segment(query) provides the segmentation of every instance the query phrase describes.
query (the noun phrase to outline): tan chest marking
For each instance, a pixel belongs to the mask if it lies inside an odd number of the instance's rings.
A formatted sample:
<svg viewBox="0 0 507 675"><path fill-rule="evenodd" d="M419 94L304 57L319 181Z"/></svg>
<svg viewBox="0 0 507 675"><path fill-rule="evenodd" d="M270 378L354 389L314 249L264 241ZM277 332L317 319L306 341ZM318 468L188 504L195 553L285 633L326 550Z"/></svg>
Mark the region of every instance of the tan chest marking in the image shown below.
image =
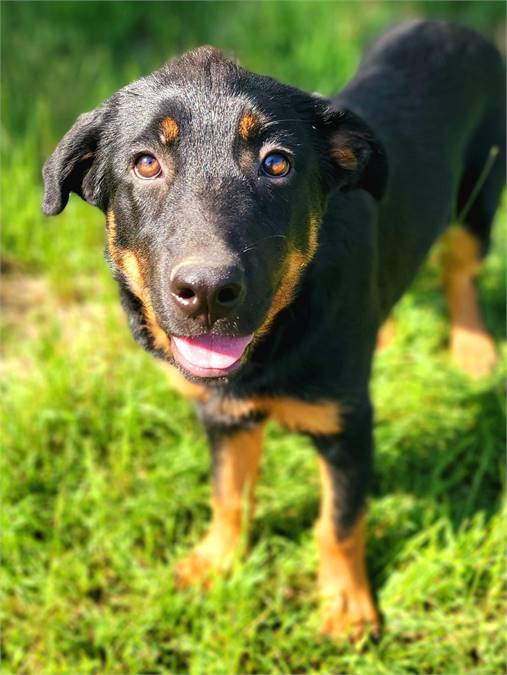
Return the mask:
<svg viewBox="0 0 507 675"><path fill-rule="evenodd" d="M310 403L289 397L268 399L268 408L270 416L291 431L303 431L316 434L332 434L337 433L341 430L340 413L337 403L329 401Z"/></svg>
<svg viewBox="0 0 507 675"><path fill-rule="evenodd" d="M332 401L322 401L310 403L293 397L255 397L248 399L223 398L217 401L217 411L222 415L238 420L256 413L264 414L275 420L290 431L320 434L332 434L339 433L342 429L341 413L339 405ZM168 375L170 383L176 391L188 398L205 402L211 397L206 387L187 381L184 377L175 367L168 364L160 364Z"/></svg>
<svg viewBox="0 0 507 675"><path fill-rule="evenodd" d="M254 413L266 414L291 431L298 432L305 432L317 434L333 434L341 431L341 417L338 404L331 401L323 401L311 403L292 397L255 397L251 399L223 399L220 412L233 418L245 417Z"/></svg>

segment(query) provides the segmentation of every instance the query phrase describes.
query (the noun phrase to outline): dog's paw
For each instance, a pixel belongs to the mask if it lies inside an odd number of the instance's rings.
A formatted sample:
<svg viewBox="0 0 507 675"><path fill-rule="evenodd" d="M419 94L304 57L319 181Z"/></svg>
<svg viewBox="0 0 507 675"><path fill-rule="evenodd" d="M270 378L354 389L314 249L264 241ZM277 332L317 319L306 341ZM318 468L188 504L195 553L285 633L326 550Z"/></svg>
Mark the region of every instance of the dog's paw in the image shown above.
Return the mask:
<svg viewBox="0 0 507 675"><path fill-rule="evenodd" d="M184 558L177 564L175 572L176 587L183 588L198 586L209 589L214 577L220 575L225 575L231 568L238 551L239 540L237 536L225 537L221 534L217 535L216 531L211 530L197 546Z"/></svg>
<svg viewBox="0 0 507 675"><path fill-rule="evenodd" d="M378 612L373 600L368 593L353 593L342 589L334 598L324 601L320 634L336 641L351 641L355 643L369 637L374 640L379 640L381 629L381 624Z"/></svg>
<svg viewBox="0 0 507 675"><path fill-rule="evenodd" d="M182 589L199 586L205 589L210 586L213 577L221 570L215 566L212 561L208 558L197 548L179 562L176 567L175 574L175 582L177 587Z"/></svg>
<svg viewBox="0 0 507 675"><path fill-rule="evenodd" d="M451 339L451 353L453 361L466 373L474 379L478 379L487 375L492 371L498 361L498 357L494 342L490 335L487 332L480 330L473 331L462 327L455 327L452 332Z"/></svg>

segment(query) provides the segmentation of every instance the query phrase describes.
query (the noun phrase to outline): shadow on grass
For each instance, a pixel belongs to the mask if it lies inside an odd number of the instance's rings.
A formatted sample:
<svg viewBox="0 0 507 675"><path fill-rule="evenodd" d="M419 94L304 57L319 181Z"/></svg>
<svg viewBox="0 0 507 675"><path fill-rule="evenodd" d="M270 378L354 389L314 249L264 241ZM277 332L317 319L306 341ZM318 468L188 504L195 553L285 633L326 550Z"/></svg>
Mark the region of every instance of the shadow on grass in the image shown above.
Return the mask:
<svg viewBox="0 0 507 675"><path fill-rule="evenodd" d="M458 401L471 413L466 429L444 424L423 435L418 428L389 444L383 442L383 437L392 436L396 422L379 422L376 428L378 448L370 493L368 552L367 556L375 587L381 589L389 575L386 569L404 550L409 539L419 536L439 523L449 526L456 535L480 513L485 531L490 520L499 510L501 494L505 439L505 418L502 406L502 391L499 385L473 393L465 387ZM318 516L319 498L317 489L314 495L294 499L294 503L269 511L255 522L251 538L254 545L264 538L275 536L298 541L312 529ZM421 408L420 414L423 418L426 412Z"/></svg>
<svg viewBox="0 0 507 675"><path fill-rule="evenodd" d="M293 508L288 509L286 504L282 507L278 509L271 509L261 517L254 521L252 533L252 543L254 544L265 537L275 535L297 541L303 533L313 527L318 516L319 506L319 501L318 492L313 496L306 497L304 500L298 499L294 504Z"/></svg>

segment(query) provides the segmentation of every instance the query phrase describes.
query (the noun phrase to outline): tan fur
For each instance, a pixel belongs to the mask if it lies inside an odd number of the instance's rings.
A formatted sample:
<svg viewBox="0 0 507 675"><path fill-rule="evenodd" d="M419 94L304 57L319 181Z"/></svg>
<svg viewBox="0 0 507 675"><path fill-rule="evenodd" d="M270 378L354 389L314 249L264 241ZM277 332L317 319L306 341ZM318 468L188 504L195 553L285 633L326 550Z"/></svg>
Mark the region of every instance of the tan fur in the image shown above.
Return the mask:
<svg viewBox="0 0 507 675"><path fill-rule="evenodd" d="M289 430L318 434L330 434L339 433L342 429L342 417L339 405L332 401L307 402L293 397L284 396L276 397L258 396L247 399L224 398L216 399L217 413L235 419L239 419L257 413L264 414L278 422ZM187 397L194 400L206 401L210 400L209 391L204 386L189 382L184 377L175 367L167 364L161 364L164 370L168 374L170 383L178 392Z"/></svg>
<svg viewBox="0 0 507 675"><path fill-rule="evenodd" d="M309 218L308 235L308 243L306 251L306 258L305 267L313 259L317 251L318 245L318 236L320 221L320 216L316 213L312 213Z"/></svg>
<svg viewBox="0 0 507 675"><path fill-rule="evenodd" d="M258 339L268 332L277 314L291 303L303 271L312 260L317 250L318 244L318 231L320 219L317 214L311 214L309 220L307 245L305 251L293 250L289 255L286 262L281 284L275 293L271 306L263 323L257 332L254 339Z"/></svg>
<svg viewBox="0 0 507 675"><path fill-rule="evenodd" d="M443 257L443 276L444 282L452 282L455 278L460 276L473 277L480 271L480 248L479 241L472 235L459 226L451 226L442 238Z"/></svg>
<svg viewBox="0 0 507 675"><path fill-rule="evenodd" d="M378 332L377 337L376 347L377 351L382 351L390 346L394 341L396 337L397 332L395 320L390 316L383 324Z"/></svg>
<svg viewBox="0 0 507 675"><path fill-rule="evenodd" d="M148 290L142 280L142 265L140 259L131 251L125 251L116 247L116 223L113 211L109 211L106 217L108 230L107 239L108 250L113 260L123 271L132 290L142 301L144 306L147 325L155 339L156 346L169 354L170 350L170 340L158 324L153 309ZM285 267L285 272L282 277L283 280L275 294L269 311L264 322L254 336L254 342L268 332L276 315L291 302L302 272L313 258L318 246L318 238L319 218L317 214L311 214L308 225L308 237L305 251L294 250L288 257Z"/></svg>
<svg viewBox="0 0 507 675"><path fill-rule="evenodd" d="M253 113L249 112L241 117L238 128L239 134L244 141L248 140L253 130L257 125L258 121L256 117Z"/></svg>
<svg viewBox="0 0 507 675"><path fill-rule="evenodd" d="M141 273L141 265L139 260L133 252L128 250L123 250L119 255L118 264L127 280L129 286L133 293L140 298L141 298L145 295L143 277Z"/></svg>
<svg viewBox="0 0 507 675"><path fill-rule="evenodd" d="M283 276L283 280L276 292L267 315L262 325L256 334L257 339L268 332L277 314L283 309L290 304L302 273L307 263L305 255L298 251L293 251L288 258Z"/></svg>
<svg viewBox="0 0 507 675"><path fill-rule="evenodd" d="M379 617L372 595L366 570L364 536L364 518L360 517L350 532L341 537L337 534L334 516L334 489L327 465L323 459L319 459L322 492L320 515L316 527L316 535L319 551L319 566L318 583L320 595L323 602L323 621L321 630L324 634L337 638L349 635L354 639L360 639L369 629L378 634L380 627Z"/></svg>
<svg viewBox="0 0 507 675"><path fill-rule="evenodd" d="M166 353L169 356L173 355L172 354L170 339L164 330L160 326L157 320L151 301L148 290L145 289L144 297L142 299L146 324L154 340L154 345L159 349Z"/></svg>
<svg viewBox="0 0 507 675"><path fill-rule="evenodd" d="M167 375L171 386L176 391L181 395L192 400L199 401L206 401L209 396L209 392L204 386L188 381L178 369L174 366L165 362L159 362L160 366Z"/></svg>
<svg viewBox="0 0 507 675"><path fill-rule="evenodd" d="M178 136L179 131L179 127L177 122L171 117L165 117L160 124L160 133L161 139L163 143L169 143L175 141Z"/></svg>
<svg viewBox="0 0 507 675"><path fill-rule="evenodd" d="M153 338L155 346L167 354L171 355L170 339L160 326L155 315L149 290L144 280L142 269L143 263L140 257L130 250L119 248L116 244L116 220L113 212L109 210L106 217L107 225L107 244L109 253L113 261L121 270L131 290L142 301L145 323Z"/></svg>
<svg viewBox="0 0 507 675"><path fill-rule="evenodd" d="M253 429L241 431L226 439L217 451L217 469L214 479L212 503L212 520L208 533L187 558L179 563L176 574L178 584L183 587L208 583L212 574L225 572L230 566L241 540L243 525L248 526L253 516L255 485L259 468L262 445L263 425L259 425Z"/></svg>
<svg viewBox="0 0 507 675"><path fill-rule="evenodd" d="M264 408L261 407L259 398L245 399L221 398L218 405L220 414L223 415L228 416L234 419L239 419L250 415L257 412L266 412Z"/></svg>
<svg viewBox="0 0 507 675"><path fill-rule="evenodd" d="M106 217L107 239L107 248L109 253L115 262L116 261L117 245L116 247L117 230L116 220L114 214L112 210L108 210Z"/></svg>
<svg viewBox="0 0 507 675"><path fill-rule="evenodd" d="M343 146L339 146L331 149L331 153L341 167L347 170L356 170L358 166L358 162L357 158L352 150L348 147Z"/></svg>
<svg viewBox="0 0 507 675"><path fill-rule="evenodd" d="M257 412L265 414L274 419L291 431L296 431L320 434L329 434L338 433L341 429L341 416L338 404L331 401L323 401L310 403L291 397L254 397L250 399L223 399L220 403L220 413L235 418L241 418Z"/></svg>
<svg viewBox="0 0 507 675"><path fill-rule="evenodd" d="M497 362L498 358L495 346L483 323L474 283L474 279L480 268L480 247L477 239L460 227L451 227L442 240L443 280L451 322L450 350L453 360L471 377L478 378L488 374Z"/></svg>
<svg viewBox="0 0 507 675"><path fill-rule="evenodd" d="M317 434L331 434L338 433L341 429L340 411L336 403L329 401L314 403L308 403L291 397L269 398L267 404L269 415L291 431L302 431Z"/></svg>

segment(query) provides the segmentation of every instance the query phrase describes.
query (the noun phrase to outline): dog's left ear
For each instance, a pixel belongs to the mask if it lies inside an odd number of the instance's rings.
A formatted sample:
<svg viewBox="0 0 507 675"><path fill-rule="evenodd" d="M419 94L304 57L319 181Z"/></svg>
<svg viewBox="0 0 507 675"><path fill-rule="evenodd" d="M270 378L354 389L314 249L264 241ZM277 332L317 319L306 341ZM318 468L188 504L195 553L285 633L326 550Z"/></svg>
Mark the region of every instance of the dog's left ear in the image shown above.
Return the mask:
<svg viewBox="0 0 507 675"><path fill-rule="evenodd" d="M380 200L385 192L388 176L388 167L386 155L382 144L367 125L357 116L349 111L341 111L328 108L320 117L319 130L324 136L326 158L328 166L331 159L332 183L343 191L355 189L363 189L369 192L376 200Z"/></svg>
<svg viewBox="0 0 507 675"><path fill-rule="evenodd" d="M94 163L96 158L97 145L103 132L105 112L103 107L80 115L73 126L64 136L52 154L45 163L43 168L44 194L42 209L46 215L56 215L64 209L68 201L70 192L74 192L93 205L101 207L97 180Z"/></svg>

